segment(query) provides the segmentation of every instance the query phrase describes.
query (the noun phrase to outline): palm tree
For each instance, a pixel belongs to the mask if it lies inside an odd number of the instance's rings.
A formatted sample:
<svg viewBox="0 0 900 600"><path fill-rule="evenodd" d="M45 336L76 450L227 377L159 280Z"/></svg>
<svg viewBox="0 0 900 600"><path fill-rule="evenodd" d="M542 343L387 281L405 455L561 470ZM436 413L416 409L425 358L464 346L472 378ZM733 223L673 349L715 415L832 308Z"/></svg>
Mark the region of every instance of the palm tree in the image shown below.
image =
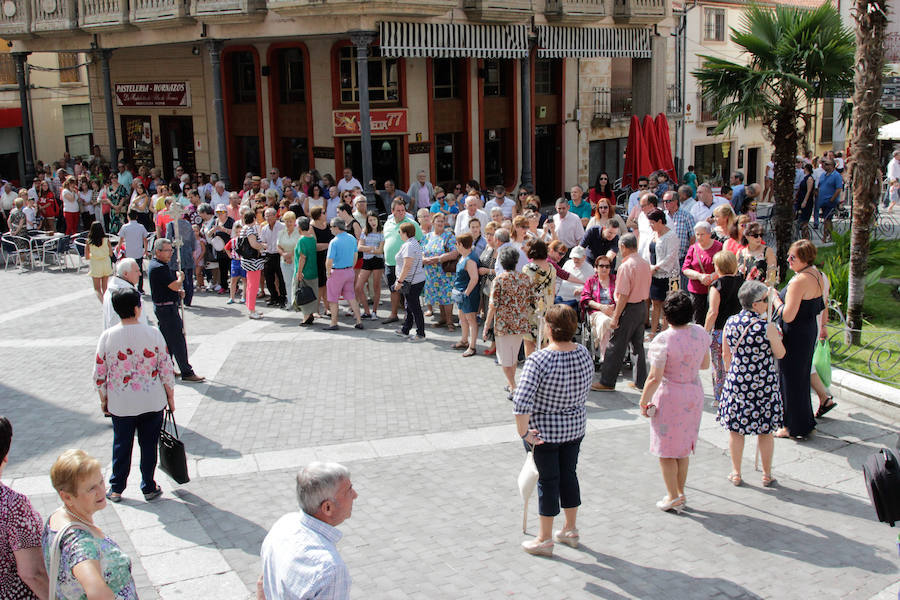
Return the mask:
<svg viewBox="0 0 900 600"><path fill-rule="evenodd" d="M848 300L848 343L859 344L862 325L862 313L872 220L880 188L878 180L878 129L882 122L881 105L884 60L884 43L887 20L885 3L881 0L856 0L854 17L856 22L856 62L853 101L853 113L850 151L853 195Z"/></svg>
<svg viewBox="0 0 900 600"><path fill-rule="evenodd" d="M798 123L806 117L803 107L812 100L845 94L852 85L854 48L852 32L842 25L839 13L829 2L814 10L782 6L773 8L749 5L742 16L740 29L732 28L731 39L748 57L747 63L743 64L712 56L701 55L703 66L692 73L700 85L704 97L718 107L718 125L715 133L721 133L737 124L747 125L751 120L759 119L774 147L774 180L775 208L774 212L779 270L783 277L786 272L786 259L792 236L794 164L800 136Z"/></svg>

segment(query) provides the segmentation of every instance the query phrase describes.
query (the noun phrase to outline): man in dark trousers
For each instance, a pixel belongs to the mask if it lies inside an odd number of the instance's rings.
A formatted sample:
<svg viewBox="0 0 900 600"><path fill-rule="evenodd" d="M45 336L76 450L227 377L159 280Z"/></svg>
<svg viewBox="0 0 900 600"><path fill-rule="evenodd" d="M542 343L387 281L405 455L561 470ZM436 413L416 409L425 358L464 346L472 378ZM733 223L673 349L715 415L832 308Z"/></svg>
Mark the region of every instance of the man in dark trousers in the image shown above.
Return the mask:
<svg viewBox="0 0 900 600"><path fill-rule="evenodd" d="M166 238L160 238L155 241L153 249L154 255L149 264L148 275L152 297L159 328L162 333L170 352L175 359L180 370L182 381L197 383L205 379L195 374L188 360L188 354L183 325L178 306L184 293L183 289L184 275L182 271L173 272L169 266L174 250L172 241Z"/></svg>
<svg viewBox="0 0 900 600"><path fill-rule="evenodd" d="M616 306L611 325L613 332L602 362L600 380L591 386L592 391L613 391L630 343L636 356L634 382L629 385L637 389L643 388L647 375L647 368L643 343L644 325L647 315L647 302L651 280L650 265L637 254L637 238L631 233L619 237L619 255L621 259L617 273L615 293Z"/></svg>

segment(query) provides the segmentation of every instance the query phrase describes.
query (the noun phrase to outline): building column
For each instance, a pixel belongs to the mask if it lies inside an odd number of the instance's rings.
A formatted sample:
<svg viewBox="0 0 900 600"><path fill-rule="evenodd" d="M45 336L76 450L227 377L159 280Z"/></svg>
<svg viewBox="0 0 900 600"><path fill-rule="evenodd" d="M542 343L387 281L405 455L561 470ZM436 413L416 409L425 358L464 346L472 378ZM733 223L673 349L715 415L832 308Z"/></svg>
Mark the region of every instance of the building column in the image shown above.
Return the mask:
<svg viewBox="0 0 900 600"><path fill-rule="evenodd" d="M532 142L533 128L532 124L531 81L530 56L519 59L521 70L521 141L522 163L520 182L520 186L533 186Z"/></svg>
<svg viewBox="0 0 900 600"><path fill-rule="evenodd" d="M20 98L22 125L22 129L25 176L25 185L30 186L35 176L31 126L28 90L26 84L26 75L25 66L29 52L14 52L12 54L16 67L16 75Z"/></svg>
<svg viewBox="0 0 900 600"><path fill-rule="evenodd" d="M221 40L208 40L206 43L210 59L213 83L213 104L215 116L216 130L214 134L217 140L219 177L227 191L230 187L226 137L226 129L224 113L224 103L221 61L221 54L224 44Z"/></svg>
<svg viewBox="0 0 900 600"><path fill-rule="evenodd" d="M661 113L666 113L667 87L666 72L667 54L668 50L667 41L668 36L658 35L653 35L651 38L650 83L649 114L654 115Z"/></svg>
<svg viewBox="0 0 900 600"><path fill-rule="evenodd" d="M351 40L356 50L357 66L357 79L359 94L360 126L362 166L362 181L365 193L370 204L374 202L374 191L369 183L372 179L373 171L371 141L371 126L369 96L368 67L369 47L376 39L377 31L350 31Z"/></svg>
<svg viewBox="0 0 900 600"><path fill-rule="evenodd" d="M101 51L101 68L103 80L105 110L109 144L110 161L110 165L114 170L118 159L118 151L113 103L113 90L111 81L109 60L113 51L112 49L105 49Z"/></svg>

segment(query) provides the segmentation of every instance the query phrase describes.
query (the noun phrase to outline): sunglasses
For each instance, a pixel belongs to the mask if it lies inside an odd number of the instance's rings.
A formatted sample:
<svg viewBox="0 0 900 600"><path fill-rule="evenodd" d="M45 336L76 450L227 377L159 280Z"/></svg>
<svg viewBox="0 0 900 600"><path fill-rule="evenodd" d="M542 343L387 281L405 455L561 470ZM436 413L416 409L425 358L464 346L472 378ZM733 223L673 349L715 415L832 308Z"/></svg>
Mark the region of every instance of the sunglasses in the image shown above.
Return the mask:
<svg viewBox="0 0 900 600"><path fill-rule="evenodd" d="M605 269L609 269L611 268L609 264L599 264L595 267L599 269L601 268Z"/></svg>
<svg viewBox="0 0 900 600"><path fill-rule="evenodd" d="M604 181L608 181L608 178L606 177L600 177L599 180Z"/></svg>
<svg viewBox="0 0 900 600"><path fill-rule="evenodd" d="M755 233L745 233L745 237L750 238L760 238L762 237L761 234Z"/></svg>
<svg viewBox="0 0 900 600"><path fill-rule="evenodd" d="M649 186L646 184L639 184L638 187L640 189L645 189Z"/></svg>
<svg viewBox="0 0 900 600"><path fill-rule="evenodd" d="M435 196L436 200L440 201L445 199L445 196Z"/></svg>

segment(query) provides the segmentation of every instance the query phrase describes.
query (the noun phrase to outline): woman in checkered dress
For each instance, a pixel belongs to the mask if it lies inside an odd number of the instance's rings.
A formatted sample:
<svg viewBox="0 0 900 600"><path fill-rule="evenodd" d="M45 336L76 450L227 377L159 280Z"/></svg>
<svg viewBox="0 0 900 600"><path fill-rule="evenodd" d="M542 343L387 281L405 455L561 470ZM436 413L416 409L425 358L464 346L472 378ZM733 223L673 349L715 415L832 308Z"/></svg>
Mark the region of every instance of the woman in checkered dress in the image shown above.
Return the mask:
<svg viewBox="0 0 900 600"><path fill-rule="evenodd" d="M528 446L534 445L534 460L539 474L538 485L540 528L536 538L521 543L527 553L547 556L552 555L554 541L576 547L580 541L575 519L581 500L576 468L581 442L585 432L586 415L585 406L594 372L592 357L585 347L571 342L578 323L575 311L566 304L554 304L547 309L544 318L550 341L547 347L531 354L525 364L513 398L518 432ZM561 530L552 533L553 519L560 511L560 504L565 514L565 524Z"/></svg>

